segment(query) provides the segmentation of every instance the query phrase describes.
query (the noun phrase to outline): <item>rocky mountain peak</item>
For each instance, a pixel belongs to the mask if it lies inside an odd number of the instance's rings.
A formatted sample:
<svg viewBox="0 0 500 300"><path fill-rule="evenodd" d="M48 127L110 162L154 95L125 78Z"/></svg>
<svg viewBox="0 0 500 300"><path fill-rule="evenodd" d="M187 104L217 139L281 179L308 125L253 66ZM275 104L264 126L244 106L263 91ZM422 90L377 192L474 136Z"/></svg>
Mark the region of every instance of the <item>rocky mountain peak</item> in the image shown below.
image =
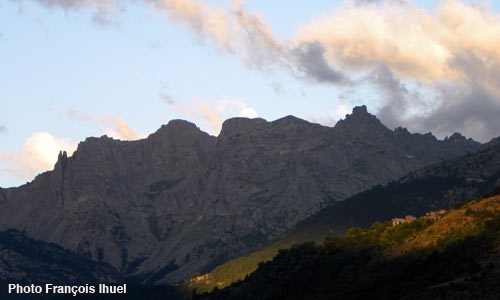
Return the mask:
<svg viewBox="0 0 500 300"><path fill-rule="evenodd" d="M368 114L367 107L363 105L361 106L354 107L352 113L347 115L345 121L348 121L354 123L352 124L357 124L369 122L374 122L380 124L381 122L373 115L369 113Z"/></svg>
<svg viewBox="0 0 500 300"><path fill-rule="evenodd" d="M54 170L58 169L59 166L64 169L67 164L68 160L67 152L65 151L60 151L58 157L58 159L55 165Z"/></svg>
<svg viewBox="0 0 500 300"><path fill-rule="evenodd" d="M500 136L495 138L494 138L489 142L487 143L492 145L495 144L500 143Z"/></svg>
<svg viewBox="0 0 500 300"><path fill-rule="evenodd" d="M461 134L457 132L456 132L449 137L446 137L444 141L447 142L455 144L476 146L481 144L478 142L477 142L470 138L467 139L466 137Z"/></svg>
<svg viewBox="0 0 500 300"><path fill-rule="evenodd" d="M334 128L341 131L346 131L354 133L357 132L359 133L369 131L380 131L384 132L389 130L386 126L382 124L380 120L375 116L369 113L366 106L362 105L353 108L352 114L347 114L344 120L339 120Z"/></svg>
<svg viewBox="0 0 500 300"><path fill-rule="evenodd" d="M450 136L445 138L445 141L447 141L455 143L465 142L467 140L466 137L461 134L457 132L456 132Z"/></svg>
<svg viewBox="0 0 500 300"><path fill-rule="evenodd" d="M256 118L252 119L248 118L237 117L228 119L222 124L222 128L219 137L230 136L240 134L247 134L252 131L254 131L265 128L270 124L267 121L261 118Z"/></svg>
<svg viewBox="0 0 500 300"><path fill-rule="evenodd" d="M174 134L186 134L190 133L199 132L201 133L201 131L195 124L185 120L179 119L169 121L167 125L162 125L157 131L150 135L153 136L162 136Z"/></svg>
<svg viewBox="0 0 500 300"><path fill-rule="evenodd" d="M59 163L64 165L67 161L68 159L67 152L65 151L60 151L58 155L58 159L56 164Z"/></svg>
<svg viewBox="0 0 500 300"><path fill-rule="evenodd" d="M367 110L367 106L365 105L360 105L362 106L357 106L353 108L352 116L353 115L369 115L368 111Z"/></svg>
<svg viewBox="0 0 500 300"><path fill-rule="evenodd" d="M294 116L290 115L289 115L282 118L276 120L271 123L275 124L310 124L309 122Z"/></svg>

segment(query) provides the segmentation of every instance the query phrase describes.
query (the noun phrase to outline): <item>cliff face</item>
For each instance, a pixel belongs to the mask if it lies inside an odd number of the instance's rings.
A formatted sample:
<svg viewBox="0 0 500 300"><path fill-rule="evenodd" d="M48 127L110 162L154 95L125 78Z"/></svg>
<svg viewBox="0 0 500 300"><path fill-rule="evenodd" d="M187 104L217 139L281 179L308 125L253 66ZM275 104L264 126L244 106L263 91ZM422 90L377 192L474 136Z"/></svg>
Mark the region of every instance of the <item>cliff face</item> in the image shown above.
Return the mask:
<svg viewBox="0 0 500 300"><path fill-rule="evenodd" d="M182 279L198 271L203 272L220 263L261 246L282 235L298 223L331 202L340 200L375 185L396 179L420 167L460 156L479 147L478 143L457 134L441 142L430 134L411 134L405 129L389 130L363 106L356 108L333 128L312 124L291 116L271 122L260 119L235 118L226 121L218 137L209 136L189 122L177 120L170 122L145 139L131 142L118 141L106 137L85 139L71 157L61 153L53 171L42 173L32 182L18 188L0 189L0 229L13 228L23 229L32 237L54 243L92 258L106 262L131 275L141 275L143 280L155 283Z"/></svg>

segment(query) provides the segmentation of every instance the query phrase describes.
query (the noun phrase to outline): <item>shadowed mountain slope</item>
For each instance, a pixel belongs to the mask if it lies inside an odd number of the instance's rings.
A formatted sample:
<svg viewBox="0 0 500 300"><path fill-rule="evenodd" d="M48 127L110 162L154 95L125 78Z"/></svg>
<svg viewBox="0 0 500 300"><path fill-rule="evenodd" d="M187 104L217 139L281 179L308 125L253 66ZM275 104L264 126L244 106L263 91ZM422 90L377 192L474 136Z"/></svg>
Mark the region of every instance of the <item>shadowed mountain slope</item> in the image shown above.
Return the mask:
<svg viewBox="0 0 500 300"><path fill-rule="evenodd" d="M104 263L97 263L89 259L66 250L57 245L34 240L26 236L21 232L14 230L0 231L0 279L2 282L19 283L30 283L47 282L55 284L71 283L76 284L101 282L106 283L118 282L121 279L118 271L108 264Z"/></svg>
<svg viewBox="0 0 500 300"><path fill-rule="evenodd" d="M62 152L53 170L39 175L32 182L17 188L0 189L0 229L18 228L34 238L54 243L98 261L103 261L143 282L156 283L180 280L196 272L205 272L226 261L263 246L286 233L298 223L333 202L338 201L378 184L385 184L421 167L460 156L478 148L480 144L456 134L441 142L430 134L411 134L405 129L389 130L363 106L356 108L333 128L313 124L291 116L271 122L260 119L233 118L225 121L218 137L208 135L189 122L174 119L144 140L124 142L106 137L88 139L81 143L71 157Z"/></svg>
<svg viewBox="0 0 500 300"><path fill-rule="evenodd" d="M348 228L357 226L366 227L377 221L383 222L396 217L403 217L407 215L422 216L427 212L452 207L472 197L500 187L500 143L491 143L483 146L481 150L456 159L437 164L417 170L383 187L379 185L369 190L355 195L343 201L337 202L323 209L314 215L299 223L297 227L283 238L276 241L254 252L227 262L202 276L192 278L185 282L187 287L191 289L196 288L198 292L205 292L210 291L215 287L225 287L238 280L242 280L247 275L256 270L259 263L270 260L282 249L291 247L295 244L310 241L322 242L328 236L343 234Z"/></svg>

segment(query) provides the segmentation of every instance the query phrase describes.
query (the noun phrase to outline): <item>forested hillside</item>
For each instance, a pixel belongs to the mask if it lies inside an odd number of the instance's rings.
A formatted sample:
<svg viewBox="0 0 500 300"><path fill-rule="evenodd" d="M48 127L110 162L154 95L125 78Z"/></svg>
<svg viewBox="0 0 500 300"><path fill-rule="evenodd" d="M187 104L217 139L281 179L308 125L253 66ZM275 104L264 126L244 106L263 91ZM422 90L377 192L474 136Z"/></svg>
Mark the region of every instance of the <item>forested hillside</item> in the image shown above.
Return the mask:
<svg viewBox="0 0 500 300"><path fill-rule="evenodd" d="M429 218L420 218L411 223L395 226L389 222L373 224L369 229L352 228L344 236L328 238L321 244L311 242L293 246L291 249L281 250L273 260L259 265L258 269L244 280L236 283L225 289L217 289L210 294L198 295L194 299L478 299L498 299L500 274L500 196L496 196L473 200L456 209L449 210L444 217L436 221Z"/></svg>

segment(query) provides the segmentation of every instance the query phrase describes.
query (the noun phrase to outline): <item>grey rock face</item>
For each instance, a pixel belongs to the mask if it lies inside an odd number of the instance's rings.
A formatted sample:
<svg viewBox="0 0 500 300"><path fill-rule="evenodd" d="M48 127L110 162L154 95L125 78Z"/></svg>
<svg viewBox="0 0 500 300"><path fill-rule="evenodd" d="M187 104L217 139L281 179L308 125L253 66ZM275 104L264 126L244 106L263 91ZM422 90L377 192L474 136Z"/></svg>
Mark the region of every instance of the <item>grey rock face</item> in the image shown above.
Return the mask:
<svg viewBox="0 0 500 300"><path fill-rule="evenodd" d="M70 158L62 152L53 171L42 173L32 182L18 188L0 189L0 230L11 227L25 230L32 237L57 244L91 258L109 263L129 275L141 275L144 281L156 283L182 279L196 272L204 272L229 259L251 251L281 236L301 221L333 201L338 201L377 184L387 183L423 166L460 156L479 147L479 143L454 135L446 141L439 141L430 134L411 134L405 129L389 130L363 106L356 108L333 128L318 125L290 116L271 122L260 119L233 118L225 121L218 137L209 136L187 121L173 120L145 139L131 142L118 141L107 137L90 138L79 144L77 151Z"/></svg>

